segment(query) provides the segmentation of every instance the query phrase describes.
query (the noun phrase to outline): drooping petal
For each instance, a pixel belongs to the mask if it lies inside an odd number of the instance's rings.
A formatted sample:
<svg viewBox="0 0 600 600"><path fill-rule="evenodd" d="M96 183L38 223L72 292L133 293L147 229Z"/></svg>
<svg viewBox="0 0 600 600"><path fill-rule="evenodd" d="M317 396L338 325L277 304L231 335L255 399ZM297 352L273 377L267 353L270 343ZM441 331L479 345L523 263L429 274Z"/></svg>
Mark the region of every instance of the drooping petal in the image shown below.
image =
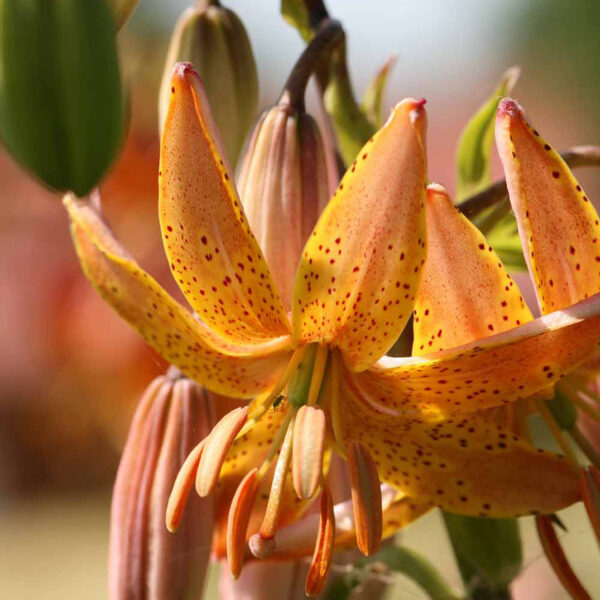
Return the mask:
<svg viewBox="0 0 600 600"><path fill-rule="evenodd" d="M504 99L499 106L496 127L496 141L506 176L511 202L518 222L521 239L530 272L536 284L538 298L543 313L563 308L599 292L600 288L600 222L594 207L562 158L526 121L522 108L514 100Z"/></svg>
<svg viewBox="0 0 600 600"><path fill-rule="evenodd" d="M431 502L450 512L473 515L503 517L532 513L549 513L576 502L580 498L578 474L562 457L536 449L522 441L507 429L486 419L481 415L460 415L435 422L416 417L394 417L382 412L377 412L361 398L358 392L343 376L341 386L341 396L344 400L344 410L340 411L339 444L345 446L358 442L368 449L376 464L381 480L422 501Z"/></svg>
<svg viewBox="0 0 600 600"><path fill-rule="evenodd" d="M294 328L297 337L306 342L331 342L340 347L347 364L356 370L363 370L372 364L392 346L410 315L419 283L425 255L424 187L426 174L425 159L425 120L424 102L408 99L398 104L387 123L363 148L346 174L318 222L303 252L296 278L292 305Z"/></svg>
<svg viewBox="0 0 600 600"><path fill-rule="evenodd" d="M447 348L451 348L507 330L530 321L532 317L516 285L506 271L498 257L484 237L453 204L443 187L431 184L427 189L426 207L428 252L420 288L417 294L414 315L414 332L413 355L423 355Z"/></svg>
<svg viewBox="0 0 600 600"><path fill-rule="evenodd" d="M556 382L588 358L597 350L600 339L600 293L587 300L560 311L555 312L505 332L449 350L445 350L423 357L400 358L384 357L368 371L356 374L346 373L367 401L377 410L386 410L391 416L400 415L436 418L441 415L470 412L507 404L520 398L528 397Z"/></svg>
<svg viewBox="0 0 600 600"><path fill-rule="evenodd" d="M281 340L266 343L262 346L235 346L219 338L163 290L153 278L143 271L122 247L92 207L86 202L67 195L65 204L71 219L71 231L78 255L85 273L105 301L130 323L155 350L184 373L209 389L235 397L250 397L270 389L277 380L289 357L289 352L282 350Z"/></svg>
<svg viewBox="0 0 600 600"><path fill-rule="evenodd" d="M217 333L235 343L252 343L287 334L290 326L262 253L250 229L234 185L230 169L220 149L220 143L200 78L188 63L177 63L173 73L170 104L162 136L159 178L159 212L165 250L174 276L186 298L202 320Z"/></svg>

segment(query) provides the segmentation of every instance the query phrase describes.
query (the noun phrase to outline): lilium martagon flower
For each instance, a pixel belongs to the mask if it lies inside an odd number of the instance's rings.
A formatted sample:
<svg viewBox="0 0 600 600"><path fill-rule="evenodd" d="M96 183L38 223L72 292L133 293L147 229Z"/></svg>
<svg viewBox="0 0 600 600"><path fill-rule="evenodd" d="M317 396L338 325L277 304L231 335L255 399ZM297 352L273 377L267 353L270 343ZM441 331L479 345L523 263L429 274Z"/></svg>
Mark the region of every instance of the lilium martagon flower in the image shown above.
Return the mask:
<svg viewBox="0 0 600 600"><path fill-rule="evenodd" d="M407 99L397 104L385 125L368 141L346 173L311 234L299 261L289 315L284 309L262 253L248 225L199 77L188 63L174 67L170 104L162 136L159 178L159 211L165 251L175 278L195 314L174 300L135 262L88 203L68 195L65 199L77 251L85 273L105 299L169 362L213 392L252 401L225 416L191 454L178 475L167 516L169 527L175 529L194 479L201 497L214 491L223 464L233 444L267 444L271 447L263 464L250 470L237 489L229 512L228 551L234 577L241 570L248 535L252 554L264 558L276 552L275 536L282 507L282 492L291 465L293 485L298 498L312 498L321 490L322 533L318 538L330 549L332 520L324 458L330 448L348 459L357 545L365 555L376 552L382 535L381 480L418 502L465 514L501 517L530 513L550 513L579 500L578 473L559 456L536 449L501 426L482 417L478 412L529 396L560 379L589 356L600 341L600 300L598 296L521 325L522 302L499 264L494 269L507 280L496 300L500 322L507 315L512 328L502 333L490 317L486 338L460 345L447 327L430 329L420 357L396 358L384 356L402 331L415 307L424 327L428 316L421 284L427 260L426 190L425 139L426 115L423 100ZM249 511L262 478L273 473L265 515L257 531L246 532ZM445 244L469 224L452 208ZM260 440L252 434L259 424L275 412L282 414L278 427L267 427ZM463 244L488 266L492 252L485 253L467 236ZM460 303L465 289L448 290L449 302ZM327 570L316 556L322 579ZM428 194L440 198L436 187Z"/></svg>

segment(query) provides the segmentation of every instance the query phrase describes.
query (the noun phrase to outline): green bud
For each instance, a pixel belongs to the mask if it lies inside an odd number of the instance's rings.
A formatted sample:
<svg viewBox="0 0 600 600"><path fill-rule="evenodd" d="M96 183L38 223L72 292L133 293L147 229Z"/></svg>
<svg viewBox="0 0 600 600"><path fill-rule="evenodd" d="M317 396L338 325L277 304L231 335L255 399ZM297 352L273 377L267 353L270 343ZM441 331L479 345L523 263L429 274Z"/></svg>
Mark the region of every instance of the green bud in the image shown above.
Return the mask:
<svg viewBox="0 0 600 600"><path fill-rule="evenodd" d="M0 135L12 157L51 188L61 191L70 190L82 197L98 184L119 149L123 126L123 111L113 18L105 0L40 0L25 2L21 0L0 0Z"/></svg>
<svg viewBox="0 0 600 600"><path fill-rule="evenodd" d="M243 24L234 12L215 3L207 2L185 11L180 18L173 33L166 61L159 99L159 127L161 131L168 108L172 69L176 62L183 61L191 63L202 78L214 117L231 164L235 166L246 136L256 116L258 105L258 79L256 67L249 39Z"/></svg>

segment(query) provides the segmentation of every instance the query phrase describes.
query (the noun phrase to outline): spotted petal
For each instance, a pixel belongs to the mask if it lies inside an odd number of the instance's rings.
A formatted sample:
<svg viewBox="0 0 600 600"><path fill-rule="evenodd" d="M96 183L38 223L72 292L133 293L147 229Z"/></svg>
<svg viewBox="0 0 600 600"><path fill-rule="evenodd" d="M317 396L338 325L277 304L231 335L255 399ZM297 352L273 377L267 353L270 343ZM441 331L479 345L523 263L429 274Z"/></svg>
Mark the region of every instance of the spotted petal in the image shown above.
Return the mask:
<svg viewBox="0 0 600 600"><path fill-rule="evenodd" d="M67 195L64 202L70 216L72 236L84 271L102 297L122 317L131 324L156 351L185 374L212 390L236 397L244 398L254 396L271 388L284 368L290 354L285 348L285 338L259 346L236 346L219 338L163 290L154 279L144 272L121 246L93 208L86 202Z"/></svg>
<svg viewBox="0 0 600 600"><path fill-rule="evenodd" d="M399 415L436 418L441 414L464 413L504 405L517 399L527 397L547 387L574 369L597 350L600 339L600 293L565 310L555 312L505 332L449 350L445 350L422 357L400 358L385 357L369 370L358 374L347 373L366 400L377 410L385 410L391 415Z"/></svg>
<svg viewBox="0 0 600 600"><path fill-rule="evenodd" d="M526 121L522 108L514 100L504 99L499 105L496 128L496 140L506 176L512 206L518 221L520 235L531 275L534 279L541 308L544 313L563 308L599 292L600 288L600 223L596 210L562 158Z"/></svg>
<svg viewBox="0 0 600 600"><path fill-rule="evenodd" d="M443 187L431 184L427 189L426 207L428 251L422 282L417 295L414 314L414 332L413 355L422 355L447 348L451 348L507 330L530 321L532 317L516 285L506 271L498 257L481 233L468 221L452 203Z"/></svg>
<svg viewBox="0 0 600 600"><path fill-rule="evenodd" d="M425 127L424 101L406 99L397 106L386 124L362 149L320 218L303 252L296 278L292 308L295 334L302 340L332 342L342 350L346 363L356 370L362 370L372 364L391 347L410 316L425 257L424 187L426 178L424 137Z"/></svg>
<svg viewBox="0 0 600 600"><path fill-rule="evenodd" d="M263 255L250 229L232 179L231 171L220 148L220 141L200 78L188 63L177 63L173 73L170 104L162 136L159 178L159 212L165 250L175 279L192 307L204 322L220 335L234 343L256 343L289 333L289 323Z"/></svg>
<svg viewBox="0 0 600 600"><path fill-rule="evenodd" d="M548 513L566 507L579 499L578 474L562 457L536 449L520 440L508 430L477 415L460 415L435 422L420 418L391 417L384 412L377 413L369 403L365 403L358 392L342 378L341 394L344 399L344 410L340 411L339 443L346 445L358 442L368 449L376 463L381 480L422 501L429 501L446 510L463 514L497 517L505 517L537 512Z"/></svg>

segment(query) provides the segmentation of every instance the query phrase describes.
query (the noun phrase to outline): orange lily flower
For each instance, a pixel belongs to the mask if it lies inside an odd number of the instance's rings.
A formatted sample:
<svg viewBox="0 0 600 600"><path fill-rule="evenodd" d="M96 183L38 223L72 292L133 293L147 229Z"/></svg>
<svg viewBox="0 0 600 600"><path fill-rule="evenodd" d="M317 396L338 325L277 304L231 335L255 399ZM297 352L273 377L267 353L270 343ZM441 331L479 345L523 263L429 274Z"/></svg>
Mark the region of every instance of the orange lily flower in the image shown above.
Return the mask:
<svg viewBox="0 0 600 600"><path fill-rule="evenodd" d="M237 489L229 512L228 553L233 572L238 575L245 550L249 514L265 476L273 474L263 520L249 544L254 555L264 558L277 551L276 535L291 476L295 495L304 500L324 489L311 590L318 590L334 538L330 531L334 517L325 481L328 448L348 458L353 492L353 521L359 548L366 554L376 551L384 527L380 479L426 507L433 504L454 512L498 517L552 512L579 500L578 473L559 456L538 450L477 413L536 393L564 376L592 354L600 340L600 295L525 324L527 311L514 285L481 235L449 203L440 188L431 188L425 201L425 102L407 99L396 106L386 124L362 149L320 218L302 253L293 290L291 318L285 311L261 251L247 223L200 80L188 64L178 64L173 73L170 105L163 132L159 178L161 225L166 253L174 276L195 315L172 298L127 254L88 203L67 196L73 236L83 268L100 293L156 350L188 376L215 392L238 398L253 398L250 405L228 413L188 458L176 482L166 521L174 529L194 479L201 496L214 490L227 468L245 461L244 449L259 446L266 453L261 467L251 467ZM415 309L417 357L401 358L385 357ZM471 342L460 335L466 323L454 321L453 310L460 305L485 313L485 331L470 332ZM438 269L451 269L464 283L463 288L435 288ZM471 274L494 290L492 303L478 303L478 287L469 290ZM456 257L454 261L436 261L446 251Z"/></svg>

